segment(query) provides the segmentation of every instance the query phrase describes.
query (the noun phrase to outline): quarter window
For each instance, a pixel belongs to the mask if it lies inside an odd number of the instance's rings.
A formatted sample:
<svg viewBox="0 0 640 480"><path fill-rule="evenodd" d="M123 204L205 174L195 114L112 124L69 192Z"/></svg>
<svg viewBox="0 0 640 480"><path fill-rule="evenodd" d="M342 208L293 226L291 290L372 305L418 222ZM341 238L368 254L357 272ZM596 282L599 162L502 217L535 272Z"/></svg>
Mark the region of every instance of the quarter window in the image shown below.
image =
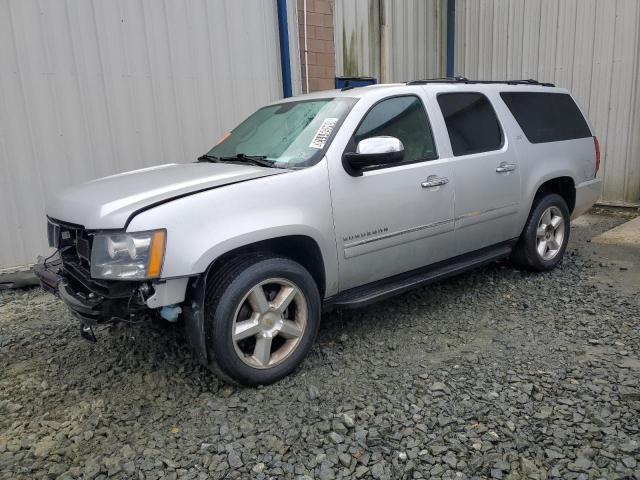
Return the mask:
<svg viewBox="0 0 640 480"><path fill-rule="evenodd" d="M428 160L437 158L436 151L430 126L425 110L421 101L416 96L401 96L384 100L373 106L363 119L353 137L353 149L363 139L379 136L390 136L398 138L404 144L404 163Z"/></svg>
<svg viewBox="0 0 640 480"><path fill-rule="evenodd" d="M500 149L503 142L502 131L497 117L487 97L479 93L447 93L438 95L437 99L444 117L454 155L458 156Z"/></svg>
<svg viewBox="0 0 640 480"><path fill-rule="evenodd" d="M593 136L582 114L570 95L559 93L525 92L504 92L500 95L522 129L524 134L531 143L539 143L561 141L588 137Z"/></svg>

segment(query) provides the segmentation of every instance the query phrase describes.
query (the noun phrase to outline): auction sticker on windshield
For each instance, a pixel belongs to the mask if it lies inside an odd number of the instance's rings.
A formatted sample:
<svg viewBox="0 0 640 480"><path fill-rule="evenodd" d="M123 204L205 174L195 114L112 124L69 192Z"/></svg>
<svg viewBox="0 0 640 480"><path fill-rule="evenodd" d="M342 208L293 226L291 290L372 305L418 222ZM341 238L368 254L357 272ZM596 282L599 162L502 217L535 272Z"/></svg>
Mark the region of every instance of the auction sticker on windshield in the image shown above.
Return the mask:
<svg viewBox="0 0 640 480"><path fill-rule="evenodd" d="M321 125L315 135L309 147L311 148L320 149L324 148L325 144L331 133L338 121L338 118L326 118Z"/></svg>

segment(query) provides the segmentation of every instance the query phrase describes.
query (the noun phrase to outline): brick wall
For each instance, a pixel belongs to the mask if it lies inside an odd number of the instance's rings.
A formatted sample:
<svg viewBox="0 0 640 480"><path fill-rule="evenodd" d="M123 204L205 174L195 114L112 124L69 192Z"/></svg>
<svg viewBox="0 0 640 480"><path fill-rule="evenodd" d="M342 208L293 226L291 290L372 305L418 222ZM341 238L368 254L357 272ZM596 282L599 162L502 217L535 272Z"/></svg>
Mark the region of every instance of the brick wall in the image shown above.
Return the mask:
<svg viewBox="0 0 640 480"><path fill-rule="evenodd" d="M325 90L334 88L335 68L334 24L333 20L334 0L307 0L307 43L308 53L309 91ZM304 0L298 0L299 46L300 44L301 63L302 91L306 93L305 59L304 44Z"/></svg>

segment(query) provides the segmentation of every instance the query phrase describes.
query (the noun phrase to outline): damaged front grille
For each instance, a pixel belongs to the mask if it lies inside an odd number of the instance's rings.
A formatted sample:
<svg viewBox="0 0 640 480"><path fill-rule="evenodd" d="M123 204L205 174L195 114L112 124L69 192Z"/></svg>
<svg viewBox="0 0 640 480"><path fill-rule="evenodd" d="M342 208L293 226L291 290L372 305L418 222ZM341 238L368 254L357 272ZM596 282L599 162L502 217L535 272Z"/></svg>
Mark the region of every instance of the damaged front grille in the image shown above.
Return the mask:
<svg viewBox="0 0 640 480"><path fill-rule="evenodd" d="M90 264L92 237L84 227L79 225L63 222L52 219L48 219L48 228L49 244L59 250L63 262L72 261L87 269L90 269Z"/></svg>
<svg viewBox="0 0 640 480"><path fill-rule="evenodd" d="M91 251L94 233L79 225L48 218L48 226L49 244L59 251L63 272L74 288L78 290L97 294L111 299L124 298L130 298L139 282L111 280L95 280L91 278L90 262L91 258Z"/></svg>

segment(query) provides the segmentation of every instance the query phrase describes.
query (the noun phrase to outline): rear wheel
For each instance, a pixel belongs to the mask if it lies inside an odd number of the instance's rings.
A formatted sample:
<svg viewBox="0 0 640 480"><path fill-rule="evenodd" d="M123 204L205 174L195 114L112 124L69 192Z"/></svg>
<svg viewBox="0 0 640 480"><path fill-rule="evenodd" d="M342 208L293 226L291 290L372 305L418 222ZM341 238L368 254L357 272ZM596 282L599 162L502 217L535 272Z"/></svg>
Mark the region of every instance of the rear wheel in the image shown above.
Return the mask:
<svg viewBox="0 0 640 480"><path fill-rule="evenodd" d="M570 216L566 201L558 194L547 194L536 199L533 206L526 225L517 244L512 257L517 265L535 271L546 271L555 268L562 260L568 242L570 231Z"/></svg>
<svg viewBox="0 0 640 480"><path fill-rule="evenodd" d="M320 297L316 284L307 270L299 264L289 259L268 255L252 254L231 260L220 269L208 288L205 309L205 319L207 326L207 346L211 369L225 378L246 385L268 384L276 381L292 372L303 360L310 350L318 329L320 318Z"/></svg>

